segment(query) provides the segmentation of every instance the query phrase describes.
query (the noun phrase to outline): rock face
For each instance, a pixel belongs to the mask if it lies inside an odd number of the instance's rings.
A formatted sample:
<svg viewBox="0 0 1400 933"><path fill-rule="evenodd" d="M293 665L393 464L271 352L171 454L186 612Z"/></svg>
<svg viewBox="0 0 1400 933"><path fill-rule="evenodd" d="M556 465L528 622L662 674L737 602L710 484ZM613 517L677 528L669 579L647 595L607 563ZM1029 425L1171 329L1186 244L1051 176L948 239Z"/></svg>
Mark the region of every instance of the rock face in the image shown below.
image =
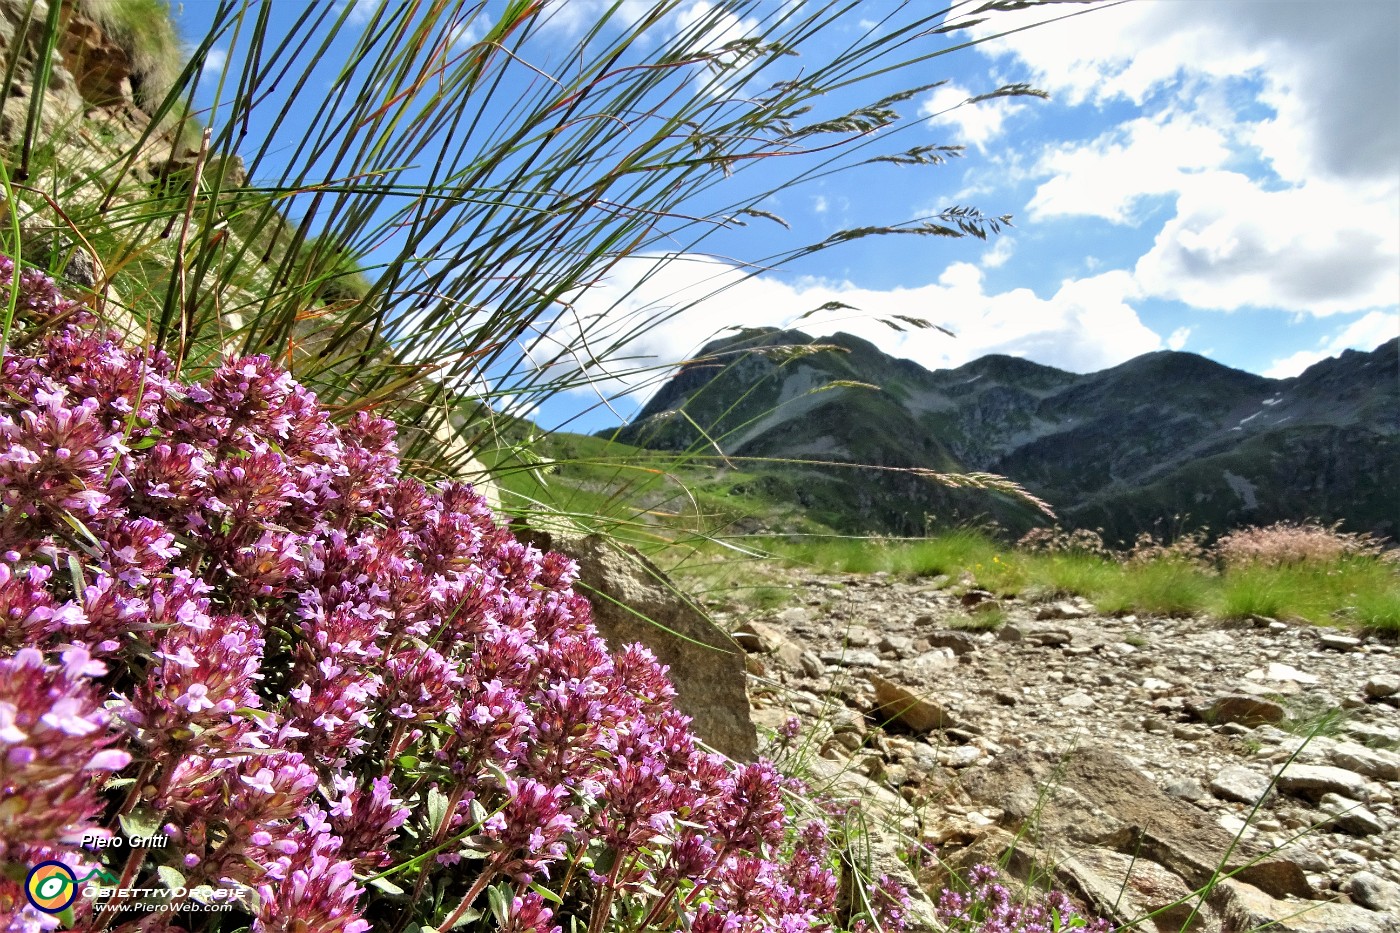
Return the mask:
<svg viewBox="0 0 1400 933"><path fill-rule="evenodd" d="M987 766L967 774L963 785L974 802L1002 810L1004 823L1015 832L1028 832L1033 840L1048 840L1077 847L1103 847L1158 863L1197 888L1207 883L1219 866L1277 895L1305 895L1311 892L1303 871L1291 862L1269 859L1252 845L1235 845L1231 835L1210 820L1201 809L1163 792L1122 756L1102 746L1086 746L1063 756L1019 750L1000 755Z"/></svg>
<svg viewBox="0 0 1400 933"><path fill-rule="evenodd" d="M1228 626L1207 618L1155 619L1078 614L1030 601L999 599L1006 621L997 632L949 626L979 624L949 582L782 571L774 581L793 594L793 605L776 613L717 606L716 620L739 631L765 670L750 686L767 753L853 777L885 814L882 846L937 854L918 867L917 878L928 895L977 863L1002 863L1020 879L1049 877L1087 909L1145 931L1240 933L1266 923L1297 933L1391 933L1400 929L1394 906L1400 887L1400 695L1386 688L1400 665L1400 652L1392 642L1293 625ZM798 740L783 740L774 733L795 715L802 726ZM1331 723L1326 735L1308 723ZM1239 869L1227 883L1216 875Z"/></svg>
<svg viewBox="0 0 1400 933"><path fill-rule="evenodd" d="M756 730L750 717L743 649L679 593L664 572L630 547L618 547L599 536L521 529L517 529L518 537L541 548L563 552L579 563L579 591L592 602L594 622L612 649L634 642L644 643L669 670L679 708L693 719L693 727L700 738L716 750L739 761L756 758Z"/></svg>

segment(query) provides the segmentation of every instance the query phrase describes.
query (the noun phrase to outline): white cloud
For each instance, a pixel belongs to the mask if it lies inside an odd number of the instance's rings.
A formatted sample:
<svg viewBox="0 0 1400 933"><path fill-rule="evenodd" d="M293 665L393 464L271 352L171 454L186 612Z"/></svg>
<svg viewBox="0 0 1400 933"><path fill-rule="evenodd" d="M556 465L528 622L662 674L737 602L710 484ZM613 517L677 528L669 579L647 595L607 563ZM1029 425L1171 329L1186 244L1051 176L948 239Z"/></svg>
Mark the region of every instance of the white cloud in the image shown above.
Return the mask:
<svg viewBox="0 0 1400 933"><path fill-rule="evenodd" d="M620 3L615 3L611 0L545 0L539 20L543 28L561 34L565 37L575 37L593 26L605 15L611 14L609 18L620 26L629 26L639 22L652 10L652 4L644 0L624 0Z"/></svg>
<svg viewBox="0 0 1400 933"><path fill-rule="evenodd" d="M1248 77L1263 84L1262 101L1277 112L1256 131L1254 141L1283 177L1292 180L1324 174L1340 178L1393 178L1400 169L1400 114L1394 106L1394 88L1400 85L1400 60L1395 39L1400 32L1400 4L1389 2L1334 2L1324 6L1300 2L1240 2L1236 0L1194 0L1189 4L1157 0L1104 7L980 46L988 54L1014 57L1030 69L1029 80L1069 105L1127 100L1138 105L1165 94L1186 102L1197 98L1203 81L1209 86ZM992 16L972 33L988 35L1063 14L1063 7L1048 7Z"/></svg>
<svg viewBox="0 0 1400 933"><path fill-rule="evenodd" d="M980 265L985 268L997 268L1005 264L1011 257L1014 251L1015 242L1014 238L1003 235L997 238L992 246L980 256Z"/></svg>
<svg viewBox="0 0 1400 933"><path fill-rule="evenodd" d="M485 35L487 28L487 18L479 12L474 16L470 16L466 19L457 22L450 28L448 41L451 46L458 48L471 45L477 42Z"/></svg>
<svg viewBox="0 0 1400 933"><path fill-rule="evenodd" d="M383 6L384 0L343 0L335 4L335 14L339 15L348 7L348 11L345 15L347 24L353 26L363 26L369 22L377 10Z"/></svg>
<svg viewBox="0 0 1400 933"><path fill-rule="evenodd" d="M1187 325L1176 329L1169 335L1166 341L1167 348L1174 351L1179 351L1184 348L1193 329Z"/></svg>
<svg viewBox="0 0 1400 933"><path fill-rule="evenodd" d="M1128 302L1137 296L1131 277L1122 270L1065 282L1047 299L1023 288L988 294L979 267L965 262L949 264L935 284L886 290L858 288L850 283L811 279L786 282L767 277L746 278L740 268L710 257L688 255L662 260L654 256L627 260L613 268L609 281L572 298L573 310L549 326L531 354L537 360L581 346L579 334L587 331L590 347L599 348L626 337L630 360L606 369L593 368L597 390L607 393L632 391L644 397L646 378L625 372L643 365L667 366L684 359L731 327L792 326L818 337L844 331L871 341L886 352L933 368L957 366L990 353L1006 353L1079 372L1096 371L1164 346L1158 335L1144 325ZM897 332L878 320L898 315L926 318L957 333L953 339L933 329ZM860 310L828 312L799 320L804 313L834 300Z"/></svg>
<svg viewBox="0 0 1400 933"><path fill-rule="evenodd" d="M200 73L200 82L217 81L223 70L227 61L228 49L214 47L210 49L206 54Z"/></svg>
<svg viewBox="0 0 1400 933"><path fill-rule="evenodd" d="M985 152L986 144L1003 132L1007 118L1024 108L1024 104L1014 102L1013 98L996 98L972 104L967 102L975 95L957 84L943 84L925 97L920 105L919 114L928 118L931 125L946 125L954 127L959 142L974 146Z"/></svg>
<svg viewBox="0 0 1400 933"><path fill-rule="evenodd" d="M1176 299L1198 308L1232 310L1243 307L1273 308L1323 315L1390 306L1400 302L1400 287L1395 274L1400 261L1400 215L1394 200L1370 198L1349 186L1320 181L1289 189L1267 190L1238 173L1216 172L1195 177L1183 185L1175 216L1160 231L1151 250L1139 260L1134 273L1143 292L1158 297Z"/></svg>
<svg viewBox="0 0 1400 933"><path fill-rule="evenodd" d="M1095 217L1120 225L1139 226L1152 199L1172 199L1175 209L1133 271L1142 293L1204 309L1272 308L1320 316L1395 306L1400 297L1400 118L1391 90L1400 80L1400 4L1336 2L1323 15L1313 4L1197 1L1189 5L1147 0L1101 9L987 44L990 53L1018 60L1031 80L1071 104L1136 105L1141 113L1091 140L1046 147L1028 172L1041 181L1026 207L1031 219ZM1063 8L1041 8L991 18L977 30L983 34L1060 14ZM1273 175L1257 168L1261 158Z"/></svg>
<svg viewBox="0 0 1400 933"><path fill-rule="evenodd" d="M1374 311L1359 318L1334 336L1324 341L1321 349L1299 351L1276 361L1262 374L1272 378L1287 378L1298 375L1310 366L1325 359L1338 355L1346 349L1371 351L1387 341L1400 336L1400 316L1392 311Z"/></svg>
<svg viewBox="0 0 1400 933"><path fill-rule="evenodd" d="M827 212L829 205L827 198L821 195L813 197L812 206L813 211L818 214L823 214Z"/></svg>
<svg viewBox="0 0 1400 933"><path fill-rule="evenodd" d="M1160 113L1127 121L1088 143L1064 145L1046 150L1030 173L1047 179L1037 190L1027 207L1032 219L1062 216L1097 216L1116 223L1129 223L1133 209L1141 199L1179 192L1193 174L1225 165L1231 153L1222 131L1171 108Z"/></svg>

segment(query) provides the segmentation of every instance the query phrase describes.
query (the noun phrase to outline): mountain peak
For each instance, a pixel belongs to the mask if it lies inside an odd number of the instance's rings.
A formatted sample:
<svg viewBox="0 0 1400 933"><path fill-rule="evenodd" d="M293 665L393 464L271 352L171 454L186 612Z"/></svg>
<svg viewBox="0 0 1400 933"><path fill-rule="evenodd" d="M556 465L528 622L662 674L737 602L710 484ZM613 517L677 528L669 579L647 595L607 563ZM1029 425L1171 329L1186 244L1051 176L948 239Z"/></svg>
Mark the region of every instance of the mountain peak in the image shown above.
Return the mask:
<svg viewBox="0 0 1400 933"><path fill-rule="evenodd" d="M926 515L945 520L952 514L990 516L1012 529L1029 527L1030 509L980 492L937 490L915 471L988 472L1005 475L1055 507L1065 522L1103 528L1124 540L1185 515L1214 530L1286 519L1343 520L1353 529L1394 536L1400 511L1400 489L1380 479L1400 456L1400 422L1396 422L1397 343L1320 362L1292 380L1277 380L1236 370L1194 353L1159 350L1096 373L1076 374L1009 355L991 354L953 369L931 371L911 361L891 357L863 338L845 333L816 338L797 329L748 328L715 340L657 394L635 422L620 430L620 439L642 446L677 449L715 445L731 458L753 457L763 470L794 473L793 493L804 501L825 503L828 522L845 529L921 533ZM764 347L834 346L846 352L782 355ZM880 473L820 467L837 461L880 466Z"/></svg>

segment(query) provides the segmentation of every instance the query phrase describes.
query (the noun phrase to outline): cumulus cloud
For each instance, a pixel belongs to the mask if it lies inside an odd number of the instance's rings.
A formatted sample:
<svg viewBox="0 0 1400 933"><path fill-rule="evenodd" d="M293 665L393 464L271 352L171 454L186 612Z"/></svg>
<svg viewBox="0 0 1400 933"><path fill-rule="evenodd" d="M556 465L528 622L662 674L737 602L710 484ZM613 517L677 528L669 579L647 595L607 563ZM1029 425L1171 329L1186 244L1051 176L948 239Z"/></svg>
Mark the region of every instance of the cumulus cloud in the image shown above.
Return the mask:
<svg viewBox="0 0 1400 933"><path fill-rule="evenodd" d="M224 68L227 61L228 53L227 49L215 47L210 49L206 54L200 73L200 82L217 81Z"/></svg>
<svg viewBox="0 0 1400 933"><path fill-rule="evenodd" d="M957 84L945 84L931 91L922 101L919 110L920 116L929 117L929 123L934 126L944 125L953 127L958 142L974 146L984 152L988 143L1003 133L1007 119L1024 108L1024 104L1015 102L1013 98L996 98L975 103L967 103L975 95Z"/></svg>
<svg viewBox="0 0 1400 933"><path fill-rule="evenodd" d="M645 0L622 0L621 4L610 0L546 0L540 19L542 28L566 38L576 37L597 23L607 13L616 23L629 25L639 22L650 12L651 4Z"/></svg>
<svg viewBox="0 0 1400 933"><path fill-rule="evenodd" d="M1262 374L1272 378L1287 378L1298 375L1310 366L1325 359L1336 356L1348 349L1369 351L1400 335L1400 318L1390 311L1374 311L1359 318L1331 337L1324 340L1320 349L1298 351L1276 361Z"/></svg>
<svg viewBox="0 0 1400 933"><path fill-rule="evenodd" d="M986 250L980 258L979 263L983 268L997 268L1003 266L1013 255L1015 244L1014 238L1004 235L997 238L990 249Z"/></svg>
<svg viewBox="0 0 1400 933"><path fill-rule="evenodd" d="M1166 340L1166 345L1168 349L1175 351L1179 351L1184 348L1189 338L1192 331L1191 327L1184 326L1176 329L1170 334Z"/></svg>
<svg viewBox="0 0 1400 933"><path fill-rule="evenodd" d="M1279 173L1294 180L1319 173L1348 178L1394 177L1400 162L1400 116L1393 104L1394 88L1400 85L1400 57L1395 46L1400 27L1400 5L1386 2L1335 3L1322 8L1315 4L1196 0L1192 3L1148 2L1121 4L989 42L980 48L992 55L1016 58L1031 70L1030 80L1070 105L1125 100L1139 105L1165 92L1194 97L1201 81L1231 81L1250 74L1264 84L1263 101L1277 112L1260 138L1267 157L1296 168ZM986 36L1062 14L1054 6L994 16L973 31Z"/></svg>
<svg viewBox="0 0 1400 933"><path fill-rule="evenodd" d="M1052 146L1040 157L1030 174L1049 178L1038 187L1027 208L1032 219L1066 216L1095 216L1117 223L1128 223L1137 204L1148 197L1174 194L1188 184L1192 175L1225 165L1232 155L1223 132L1174 108L1125 122L1087 143Z"/></svg>
<svg viewBox="0 0 1400 933"><path fill-rule="evenodd" d="M935 283L913 288L869 289L842 282L808 278L787 282L766 276L746 277L743 269L712 257L688 255L672 257L638 257L615 266L608 281L571 298L571 310L548 329L531 353L538 361L568 350L565 362L577 362L581 334L587 333L594 348L626 338L629 359L609 367L591 367L596 390L609 394L633 392L638 401L650 391L655 375L634 372L641 367L674 365L732 327L792 326L818 337L845 331L871 341L886 352L934 368L957 366L989 353L1008 353L1077 372L1096 371L1164 346L1159 336L1141 322L1129 301L1137 296L1132 278L1122 270L1065 282L1047 299L1023 287L1005 292L987 292L980 268L965 261L949 265ZM958 334L954 339L934 329L894 330L879 320L897 315L925 318ZM859 309L829 312L798 319L828 302L839 302Z"/></svg>
<svg viewBox="0 0 1400 933"><path fill-rule="evenodd" d="M1400 258L1400 222L1393 202L1360 198L1344 186L1320 181L1293 188L1267 190L1238 173L1218 172L1200 176L1183 186L1175 215L1160 231L1151 250L1138 261L1134 275L1147 294L1179 300L1198 308L1231 310L1244 307L1277 308L1320 316L1394 305L1400 298L1395 272Z"/></svg>
<svg viewBox="0 0 1400 933"><path fill-rule="evenodd" d="M1400 83L1400 4L1346 2L1322 10L1304 3L1248 3L1199 0L1188 7L1163 1L1123 4L993 41L982 48L994 57L1019 62L1031 79L1069 105L1136 105L1143 113L1088 141L1047 146L1028 172L1041 181L1026 208L1032 219L1092 217L1135 227L1143 222L1145 207L1164 198L1176 208L1133 269L1141 293L1205 309L1272 308L1318 315L1356 312L1396 304L1400 239L1400 112L1393 106L1393 88ZM1041 7L987 20L979 29L984 34L1050 15Z"/></svg>

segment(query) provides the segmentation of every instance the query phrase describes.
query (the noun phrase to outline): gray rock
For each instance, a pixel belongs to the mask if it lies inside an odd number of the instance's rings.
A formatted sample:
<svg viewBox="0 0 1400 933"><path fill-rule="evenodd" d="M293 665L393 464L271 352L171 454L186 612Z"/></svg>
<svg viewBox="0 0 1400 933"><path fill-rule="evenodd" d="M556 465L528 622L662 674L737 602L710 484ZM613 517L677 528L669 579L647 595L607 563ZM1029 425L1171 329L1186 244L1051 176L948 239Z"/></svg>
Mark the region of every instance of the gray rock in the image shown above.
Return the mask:
<svg viewBox="0 0 1400 933"><path fill-rule="evenodd" d="M1057 647L1071 644L1074 635L1067 630L1055 629L1033 630L1027 634L1027 639L1033 643L1045 647Z"/></svg>
<svg viewBox="0 0 1400 933"><path fill-rule="evenodd" d="M1209 905L1197 911L1191 888L1180 878L1155 863L1101 847L1094 847L1075 852L1053 862L1056 879L1059 885L1085 902L1091 914L1120 924L1134 923L1132 929L1160 933L1214 929L1219 922ZM1138 920L1151 915L1151 919Z"/></svg>
<svg viewBox="0 0 1400 933"><path fill-rule="evenodd" d="M950 631L939 631L932 633L925 638L930 648L946 648L952 650L956 655L960 656L973 653L977 650L977 641L975 637L965 632Z"/></svg>
<svg viewBox="0 0 1400 933"><path fill-rule="evenodd" d="M1390 918L1351 904L1274 898L1253 886L1235 879L1226 879L1219 883L1214 900L1222 905L1223 933L1238 933L1266 929L1271 933L1394 933L1395 928Z"/></svg>
<svg viewBox="0 0 1400 933"><path fill-rule="evenodd" d="M1124 757L1108 747L1080 746L1064 758L1022 749L1001 753L986 766L963 772L963 788L975 803L995 806L1003 810L1003 825L1014 833L1034 824L1039 839L1054 840L1057 848L1072 850L1086 846L1111 848L1124 854L1156 862L1194 886L1202 886L1216 876L1221 865L1271 894L1308 896L1312 890L1301 867L1262 851L1247 842L1237 842L1194 805L1166 794Z"/></svg>
<svg viewBox="0 0 1400 933"><path fill-rule="evenodd" d="M1400 919L1400 884L1383 879L1368 871L1358 871L1351 878L1350 896L1358 904L1371 910L1388 912Z"/></svg>
<svg viewBox="0 0 1400 933"><path fill-rule="evenodd" d="M962 725L959 721L937 703L926 696L899 685L879 675L874 675L869 679L875 690L876 704L876 716L882 719L899 721L911 729L922 733Z"/></svg>
<svg viewBox="0 0 1400 933"><path fill-rule="evenodd" d="M614 652L626 644L640 642L652 650L659 662L668 666L679 709L693 718L692 728L703 741L732 759L751 760L756 756L757 734L750 715L743 650L678 591L661 569L630 546L619 546L601 536L521 528L519 538L544 549L561 551L579 563L579 578L592 598L594 622Z"/></svg>
<svg viewBox="0 0 1400 933"><path fill-rule="evenodd" d="M825 711L825 719L836 734L851 733L862 736L867 732L865 717L857 711L842 705L834 705Z"/></svg>
<svg viewBox="0 0 1400 933"><path fill-rule="evenodd" d="M1272 789L1269 777L1243 767L1233 766L1222 770L1210 781L1210 789L1218 797L1252 806L1260 801Z"/></svg>
<svg viewBox="0 0 1400 933"><path fill-rule="evenodd" d="M1179 778L1166 784L1163 788L1165 792L1171 796L1190 801L1198 801L1207 797L1207 792L1198 782L1189 778Z"/></svg>
<svg viewBox="0 0 1400 933"><path fill-rule="evenodd" d="M1082 691L1077 691L1066 696L1060 699L1059 705L1073 709L1088 709L1097 705L1093 697Z"/></svg>
<svg viewBox="0 0 1400 933"><path fill-rule="evenodd" d="M969 589L959 597L960 604L965 608L971 609L987 602L995 602L995 595L989 591L981 589Z"/></svg>
<svg viewBox="0 0 1400 933"><path fill-rule="evenodd" d="M958 665L958 657L950 648L931 648L910 661L906 673L911 676L927 679L933 677L938 677L940 672Z"/></svg>
<svg viewBox="0 0 1400 933"><path fill-rule="evenodd" d="M907 636L887 634L881 638L878 647L883 651L892 652L902 659L910 656L913 652L913 640Z"/></svg>
<svg viewBox="0 0 1400 933"><path fill-rule="evenodd" d="M1346 798L1334 793L1323 794L1319 802L1319 810L1333 817L1329 824L1346 833L1357 836L1381 835L1387 827L1371 811L1358 801Z"/></svg>
<svg viewBox="0 0 1400 933"><path fill-rule="evenodd" d="M819 654L820 660L826 663L850 667L865 667L880 668L884 666L883 660L873 651L862 649L852 649L850 650L832 650L824 651Z"/></svg>
<svg viewBox="0 0 1400 933"><path fill-rule="evenodd" d="M1333 632L1324 632L1319 637L1319 645L1324 648L1339 651L1348 651L1356 649L1361 643L1361 639Z"/></svg>
<svg viewBox="0 0 1400 933"><path fill-rule="evenodd" d="M1363 743L1369 746L1390 745L1400 743L1400 728L1385 726L1361 722L1351 721L1342 723L1341 727L1342 733L1359 743Z"/></svg>
<svg viewBox="0 0 1400 933"><path fill-rule="evenodd" d="M1390 697L1400 692L1400 675L1387 674L1370 677L1363 686L1363 691L1367 697L1375 699Z"/></svg>
<svg viewBox="0 0 1400 933"><path fill-rule="evenodd" d="M1279 703L1258 697L1241 694L1232 694L1216 698L1207 705L1190 704L1188 708L1201 719L1211 724L1231 722L1251 726L1282 722L1287 714Z"/></svg>
<svg viewBox="0 0 1400 933"><path fill-rule="evenodd" d="M968 767L979 761L983 756L982 750L973 745L942 747L937 751L937 759L940 764L955 769Z"/></svg>
<svg viewBox="0 0 1400 933"><path fill-rule="evenodd" d="M1352 798L1365 797L1366 779L1355 772L1332 766L1299 764L1295 762L1274 770L1276 783L1280 791L1315 800L1320 799L1323 795L1331 793Z"/></svg>
<svg viewBox="0 0 1400 933"><path fill-rule="evenodd" d="M782 623L789 626L805 624L810 621L810 615L807 609L800 607L789 607L778 613L777 619Z"/></svg>
<svg viewBox="0 0 1400 933"><path fill-rule="evenodd" d="M25 256L41 266L62 266L58 271L59 276L74 285L91 290L96 286L98 279L97 266L92 256L85 247L75 244L70 237L53 228L23 228Z"/></svg>
<svg viewBox="0 0 1400 933"><path fill-rule="evenodd" d="M1036 615L1036 620L1064 620L1088 618L1089 612L1068 601L1060 601L1038 608Z"/></svg>
<svg viewBox="0 0 1400 933"><path fill-rule="evenodd" d="M1269 680L1314 685L1318 683L1319 679L1316 675L1302 671L1290 665L1277 662L1270 662L1264 673L1264 677Z"/></svg>
<svg viewBox="0 0 1400 933"><path fill-rule="evenodd" d="M1334 765L1380 780L1393 781L1400 781L1400 753L1378 749L1374 749L1354 743L1342 742L1331 748L1331 760Z"/></svg>

